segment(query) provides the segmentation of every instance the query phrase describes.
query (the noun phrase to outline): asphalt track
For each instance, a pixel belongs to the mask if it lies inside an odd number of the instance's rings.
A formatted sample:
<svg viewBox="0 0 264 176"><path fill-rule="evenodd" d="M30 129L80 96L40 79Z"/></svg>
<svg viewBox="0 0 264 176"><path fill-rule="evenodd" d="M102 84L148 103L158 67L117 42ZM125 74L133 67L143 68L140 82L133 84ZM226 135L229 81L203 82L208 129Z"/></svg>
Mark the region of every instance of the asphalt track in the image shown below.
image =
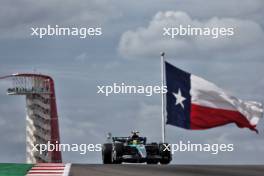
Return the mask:
<svg viewBox="0 0 264 176"><path fill-rule="evenodd" d="M247 166L239 165L229 166L221 165L138 165L134 164L112 165L102 165L92 164L88 165L80 164L72 164L71 169L69 176L264 176L264 165L260 166L256 165L245 165Z"/></svg>

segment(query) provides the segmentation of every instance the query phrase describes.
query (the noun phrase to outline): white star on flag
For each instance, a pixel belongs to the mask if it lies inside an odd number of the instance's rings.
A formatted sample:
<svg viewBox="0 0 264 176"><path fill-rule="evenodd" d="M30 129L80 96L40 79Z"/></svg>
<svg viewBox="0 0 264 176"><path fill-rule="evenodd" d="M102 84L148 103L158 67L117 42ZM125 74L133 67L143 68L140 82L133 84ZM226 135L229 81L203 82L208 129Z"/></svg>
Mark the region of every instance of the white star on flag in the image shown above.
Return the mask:
<svg viewBox="0 0 264 176"><path fill-rule="evenodd" d="M175 95L176 101L175 105L176 105L180 104L183 109L184 109L184 106L183 101L187 100L186 99L186 98L182 96L181 91L182 90L178 89L178 93L177 94L173 92L174 97Z"/></svg>

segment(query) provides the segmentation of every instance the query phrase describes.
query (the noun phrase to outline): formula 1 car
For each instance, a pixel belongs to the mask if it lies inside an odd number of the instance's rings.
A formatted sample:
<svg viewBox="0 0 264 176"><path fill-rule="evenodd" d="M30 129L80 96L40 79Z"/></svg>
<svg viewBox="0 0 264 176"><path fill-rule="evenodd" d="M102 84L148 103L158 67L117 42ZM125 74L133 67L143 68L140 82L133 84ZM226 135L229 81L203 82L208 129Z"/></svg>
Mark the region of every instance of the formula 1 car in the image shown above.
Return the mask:
<svg viewBox="0 0 264 176"><path fill-rule="evenodd" d="M138 136L138 132L132 132L132 136L130 137L109 137L109 142L104 144L103 143L102 152L102 159L104 164L121 164L122 162L133 163L142 163L146 162L148 164L169 164L172 158L171 153L167 144L165 143L151 143L147 144L146 141L147 137L140 137Z"/></svg>

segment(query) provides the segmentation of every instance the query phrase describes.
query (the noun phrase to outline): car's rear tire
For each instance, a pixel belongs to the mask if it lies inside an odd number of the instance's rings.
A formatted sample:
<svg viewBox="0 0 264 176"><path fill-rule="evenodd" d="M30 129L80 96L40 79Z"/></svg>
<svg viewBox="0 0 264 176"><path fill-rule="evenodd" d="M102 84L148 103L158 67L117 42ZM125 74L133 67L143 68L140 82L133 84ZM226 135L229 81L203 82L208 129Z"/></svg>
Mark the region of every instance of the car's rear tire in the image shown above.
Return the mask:
<svg viewBox="0 0 264 176"><path fill-rule="evenodd" d="M159 145L156 143L150 143L152 144L148 144L145 146L146 150L148 156L155 155L159 155Z"/></svg>
<svg viewBox="0 0 264 176"><path fill-rule="evenodd" d="M165 165L170 163L170 160L168 159L161 159L160 162L160 164Z"/></svg>
<svg viewBox="0 0 264 176"><path fill-rule="evenodd" d="M110 143L105 143L107 144L103 144L102 151L102 156L103 164L112 164L112 144Z"/></svg>
<svg viewBox="0 0 264 176"><path fill-rule="evenodd" d="M147 157L146 163L149 164L158 164L159 160L151 158L157 155L159 155L159 145L156 143L151 143L149 144L148 144L145 146L148 158Z"/></svg>
<svg viewBox="0 0 264 176"><path fill-rule="evenodd" d="M160 143L159 146L159 150L161 158L160 160L160 164L169 164L172 158L171 154L170 147L169 147L165 147L169 145L166 143ZM168 148L170 149L168 150L167 148Z"/></svg>
<svg viewBox="0 0 264 176"><path fill-rule="evenodd" d="M156 160L147 160L147 164L158 164L158 161Z"/></svg>
<svg viewBox="0 0 264 176"><path fill-rule="evenodd" d="M120 164L122 163L123 149L123 143L115 143L113 147L115 148L113 148L112 159L112 163L115 164Z"/></svg>

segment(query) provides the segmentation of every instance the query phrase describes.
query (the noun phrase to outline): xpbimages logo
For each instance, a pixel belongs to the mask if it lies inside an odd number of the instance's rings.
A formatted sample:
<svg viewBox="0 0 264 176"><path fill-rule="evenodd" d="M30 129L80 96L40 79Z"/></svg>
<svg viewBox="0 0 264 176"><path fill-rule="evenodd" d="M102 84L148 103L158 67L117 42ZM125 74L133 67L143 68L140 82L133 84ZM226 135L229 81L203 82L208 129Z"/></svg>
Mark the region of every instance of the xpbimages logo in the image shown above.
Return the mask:
<svg viewBox="0 0 264 176"><path fill-rule="evenodd" d="M176 27L164 27L163 30L163 36L167 36L173 39L174 38L177 36L210 36L214 39L220 38L218 37L220 36L233 36L234 34L234 28L230 27L226 28L227 27L196 27L189 25L186 26L180 25Z"/></svg>
<svg viewBox="0 0 264 176"><path fill-rule="evenodd" d="M54 144L49 141L48 140L47 144L38 144L32 145L32 152L38 151L37 152L41 153L39 154L45 154L49 152L57 151L61 151L66 152L64 151L71 152L78 152L83 155L86 154L88 153L86 152L99 152L103 149L102 148L101 144L64 144L58 143L58 141L54 142L56 143Z"/></svg>
<svg viewBox="0 0 264 176"><path fill-rule="evenodd" d="M90 28L83 27L79 28L75 27L60 27L57 25L56 24L53 28L51 25L47 25L47 27L32 27L31 30L31 36L35 36L39 38L41 38L49 36L71 36L81 38L83 39L88 37L89 36L98 36L102 35L102 28L100 27L88 27Z"/></svg>
<svg viewBox="0 0 264 176"><path fill-rule="evenodd" d="M192 143L189 141L185 142L181 141L178 142L180 143L170 144L164 144L163 143L164 147L163 151L169 151L173 154L176 152L207 152L215 155L219 153L220 152L230 152L234 151L234 144L198 144Z"/></svg>
<svg viewBox="0 0 264 176"><path fill-rule="evenodd" d="M111 85L101 85L97 86L97 94L102 94L106 96L108 96L112 94L143 94L146 96L151 96L155 94L163 94L167 93L167 86L163 86L140 85L128 85L124 83L118 84L119 83L114 83Z"/></svg>

